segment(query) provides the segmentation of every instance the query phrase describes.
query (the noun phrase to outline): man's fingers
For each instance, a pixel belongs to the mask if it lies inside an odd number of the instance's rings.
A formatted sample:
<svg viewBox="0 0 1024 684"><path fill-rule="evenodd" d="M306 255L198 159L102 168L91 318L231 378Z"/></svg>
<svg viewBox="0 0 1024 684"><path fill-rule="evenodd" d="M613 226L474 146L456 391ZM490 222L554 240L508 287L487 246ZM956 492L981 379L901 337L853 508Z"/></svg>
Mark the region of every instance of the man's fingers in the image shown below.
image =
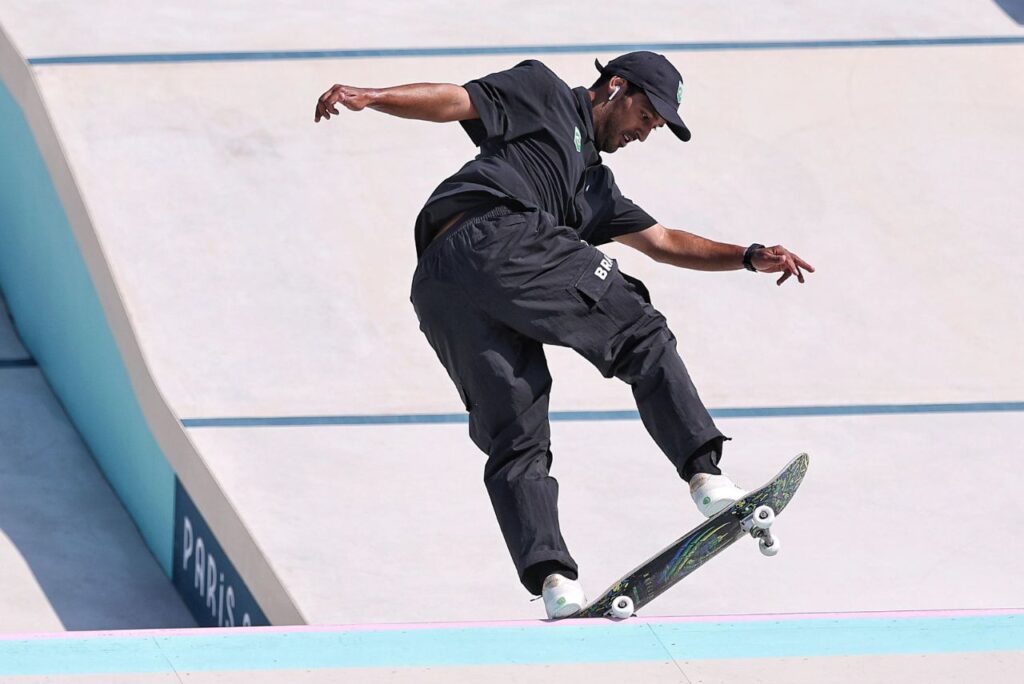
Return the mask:
<svg viewBox="0 0 1024 684"><path fill-rule="evenodd" d="M319 97L315 114L315 122L319 122L321 118L330 120L332 114L336 115L340 113L335 106L338 101L344 97L340 87L336 86L325 92Z"/></svg>
<svg viewBox="0 0 1024 684"><path fill-rule="evenodd" d="M764 272L781 272L782 276L777 281L777 285L781 286L791 277L795 275L799 283L805 283L804 268L809 272L814 272L814 268L798 256L779 245L762 251L761 256L763 260L759 269Z"/></svg>
<svg viewBox="0 0 1024 684"><path fill-rule="evenodd" d="M318 121L322 118L330 120L331 115L339 115L340 113L336 105L340 102L344 105L345 96L343 92L332 90L323 94L319 99L316 110L315 120Z"/></svg>
<svg viewBox="0 0 1024 684"><path fill-rule="evenodd" d="M789 258L787 261L787 272L791 275L795 274L797 278L800 283L804 283L804 278L799 266L794 258Z"/></svg>

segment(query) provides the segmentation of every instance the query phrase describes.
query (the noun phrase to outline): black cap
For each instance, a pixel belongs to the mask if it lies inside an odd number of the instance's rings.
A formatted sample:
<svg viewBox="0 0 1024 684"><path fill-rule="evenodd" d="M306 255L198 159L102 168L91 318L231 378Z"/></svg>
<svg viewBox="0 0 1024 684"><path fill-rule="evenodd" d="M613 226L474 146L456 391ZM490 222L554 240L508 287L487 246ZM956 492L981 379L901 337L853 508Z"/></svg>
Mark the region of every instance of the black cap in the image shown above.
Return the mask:
<svg viewBox="0 0 1024 684"><path fill-rule="evenodd" d="M603 67L597 59L594 64L603 75L616 75L643 89L657 112L667 123L669 127L678 138L684 141L690 140L691 134L679 115L677 109L682 100L683 80L678 71L663 55L646 51L636 51L619 56Z"/></svg>

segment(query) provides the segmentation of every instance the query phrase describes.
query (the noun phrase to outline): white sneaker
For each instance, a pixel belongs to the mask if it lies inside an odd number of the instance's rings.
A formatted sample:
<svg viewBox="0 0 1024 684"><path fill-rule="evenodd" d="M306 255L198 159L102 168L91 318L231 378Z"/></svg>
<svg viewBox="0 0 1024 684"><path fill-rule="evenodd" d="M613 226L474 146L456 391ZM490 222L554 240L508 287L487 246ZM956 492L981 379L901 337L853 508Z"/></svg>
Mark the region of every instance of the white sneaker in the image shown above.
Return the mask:
<svg viewBox="0 0 1024 684"><path fill-rule="evenodd" d="M560 618L569 616L581 610L586 604L586 599L582 586L578 581L569 579L558 573L547 576L543 584L542 595L547 614L550 619Z"/></svg>
<svg viewBox="0 0 1024 684"><path fill-rule="evenodd" d="M731 506L737 500L745 496L748 492L735 485L727 475L715 475L704 473L699 473L690 478L690 493L700 512L705 516L709 518Z"/></svg>

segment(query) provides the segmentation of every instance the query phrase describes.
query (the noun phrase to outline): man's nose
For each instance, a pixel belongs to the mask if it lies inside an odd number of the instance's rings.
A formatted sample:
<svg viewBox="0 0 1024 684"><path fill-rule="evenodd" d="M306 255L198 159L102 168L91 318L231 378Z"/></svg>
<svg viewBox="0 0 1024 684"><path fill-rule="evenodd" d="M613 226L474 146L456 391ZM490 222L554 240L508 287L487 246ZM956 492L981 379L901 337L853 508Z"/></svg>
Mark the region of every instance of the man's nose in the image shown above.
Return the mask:
<svg viewBox="0 0 1024 684"><path fill-rule="evenodd" d="M666 125L666 121L659 117L658 118L649 122L647 126L647 130L643 137L644 141L649 136L651 132Z"/></svg>

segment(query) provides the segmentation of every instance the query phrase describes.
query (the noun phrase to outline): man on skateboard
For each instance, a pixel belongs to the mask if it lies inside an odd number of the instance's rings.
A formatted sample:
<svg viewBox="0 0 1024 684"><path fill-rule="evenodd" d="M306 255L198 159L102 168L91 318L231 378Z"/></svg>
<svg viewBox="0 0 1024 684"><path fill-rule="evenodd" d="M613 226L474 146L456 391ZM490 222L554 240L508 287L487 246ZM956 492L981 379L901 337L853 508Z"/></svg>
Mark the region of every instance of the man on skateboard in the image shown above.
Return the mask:
<svg viewBox="0 0 1024 684"><path fill-rule="evenodd" d="M424 334L452 379L469 414L469 436L487 456L483 479L521 582L533 595L542 594L549 618L570 615L586 604L576 565L560 532L557 507L558 483L549 474L551 460L548 403L551 384L543 344L570 346L606 375L629 383L645 427L688 485L700 512L710 517L745 494L718 467L725 439L704 407L676 349L675 338L640 281L619 272L617 263L594 247L615 239L665 264L706 271L741 270L781 273L778 284L814 268L784 247L726 245L662 225L621 193L602 158L666 125L683 142L692 136L676 111L682 99L683 79L664 55L634 51L597 67L601 75L592 87L571 89L542 63L533 59L465 84L412 84L376 90L337 84L323 94L316 105L315 122L338 114L337 104L355 112L368 108L396 116L439 122L459 121L481 153L435 189L415 222L418 262L410 295Z"/></svg>

